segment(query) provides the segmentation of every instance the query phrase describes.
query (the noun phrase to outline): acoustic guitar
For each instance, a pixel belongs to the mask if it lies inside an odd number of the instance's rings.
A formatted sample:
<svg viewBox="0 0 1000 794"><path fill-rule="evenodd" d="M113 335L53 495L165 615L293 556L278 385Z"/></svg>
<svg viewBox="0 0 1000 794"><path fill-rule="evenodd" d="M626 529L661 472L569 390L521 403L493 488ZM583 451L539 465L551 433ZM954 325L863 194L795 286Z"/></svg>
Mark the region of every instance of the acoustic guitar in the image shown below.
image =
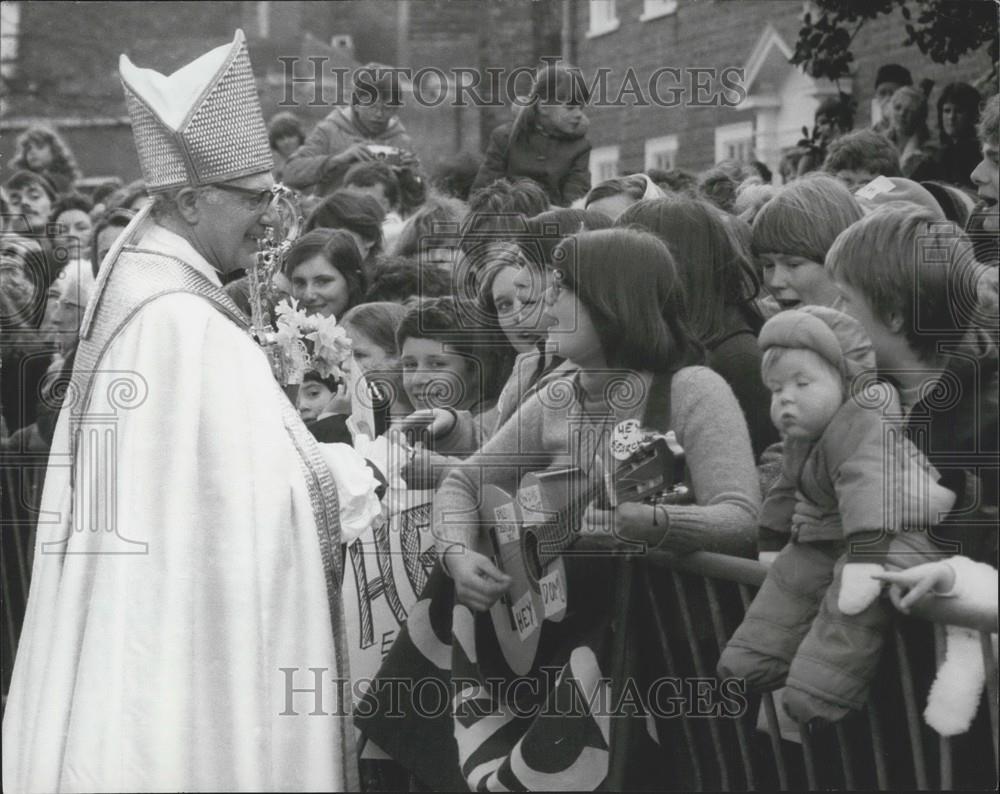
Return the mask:
<svg viewBox="0 0 1000 794"><path fill-rule="evenodd" d="M646 433L613 451L617 460L598 474L598 486L588 486L585 472L573 466L525 474L514 497L494 485L482 487L479 513L480 525L475 550L489 557L512 581L509 589L490 609L491 622L507 665L518 675L526 675L532 667L546 622L559 622L566 616L569 600L563 553L575 542L583 514L589 503L608 510L624 502L675 503L690 501L689 489L684 484L684 455L672 432L665 435Z"/></svg>

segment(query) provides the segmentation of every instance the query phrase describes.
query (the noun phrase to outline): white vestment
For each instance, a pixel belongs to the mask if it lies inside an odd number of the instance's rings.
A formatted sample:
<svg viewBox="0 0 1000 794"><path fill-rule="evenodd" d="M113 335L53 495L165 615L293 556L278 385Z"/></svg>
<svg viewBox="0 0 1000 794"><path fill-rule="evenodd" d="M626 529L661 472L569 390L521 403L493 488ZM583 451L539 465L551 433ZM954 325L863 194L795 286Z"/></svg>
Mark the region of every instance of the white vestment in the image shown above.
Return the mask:
<svg viewBox="0 0 1000 794"><path fill-rule="evenodd" d="M108 347L97 368L83 429L98 428L93 441L80 441L72 475L69 410L63 409L56 429L42 502L29 601L3 724L3 786L5 791L338 791L356 785L349 684L337 685L348 669L338 603L330 604L329 554L324 559L314 511L316 479L302 465L300 426L290 433L286 398L274 381L266 357L246 332L202 296L176 291L143 303ZM374 478L358 456L344 445L319 445L333 472L340 500L342 536L333 540L334 552L379 514ZM217 274L181 237L151 225L136 246L176 256L217 286Z"/></svg>

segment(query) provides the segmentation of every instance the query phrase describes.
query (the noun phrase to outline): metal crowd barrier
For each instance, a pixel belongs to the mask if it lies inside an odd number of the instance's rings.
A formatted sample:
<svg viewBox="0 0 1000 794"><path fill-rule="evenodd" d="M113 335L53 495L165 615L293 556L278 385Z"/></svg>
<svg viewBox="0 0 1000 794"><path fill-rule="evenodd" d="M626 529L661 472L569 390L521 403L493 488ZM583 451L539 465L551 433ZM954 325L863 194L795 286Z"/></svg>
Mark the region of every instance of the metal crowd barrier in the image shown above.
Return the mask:
<svg viewBox="0 0 1000 794"><path fill-rule="evenodd" d="M889 638L867 707L829 728L798 725L799 742L783 737L774 693L749 696L750 709L739 717L685 717L671 721L672 733L660 742L676 761L677 780L668 782L663 788L702 790L795 790L868 789L947 790L983 778L985 787L995 789L998 739L997 655L990 633L997 633L997 612L979 612L943 598L914 608L912 617L898 616ZM766 567L753 560L706 552L677 556L654 550L644 561L634 563L638 589L647 595L639 603L651 605L659 649L670 677L713 679L718 658L766 575ZM943 660L945 623L980 631L987 683L972 730L961 736L944 739L922 722L923 702L937 667ZM605 790L627 790L628 739L612 731L610 771ZM757 730L758 707L767 731Z"/></svg>
<svg viewBox="0 0 1000 794"><path fill-rule="evenodd" d="M945 598L914 610L915 617L897 619L867 708L830 729L815 730L799 725L799 743L782 737L774 694L766 693L750 700L751 706L741 717L686 717L671 721L673 732L663 745L677 760L677 780L666 783L664 788L703 790L897 789L948 790L956 783L955 772L974 764L993 771L995 787L998 739L997 657L990 634L997 632L996 613L978 613ZM766 569L756 561L704 551L680 556L654 551L635 569L636 587L647 592L663 664L671 676L711 679L721 651L765 577ZM2 656L4 700L8 688L30 584L35 527L46 461L17 456L16 467L3 460L2 589L3 605ZM949 739L938 736L922 722L922 704L936 666L924 659L932 646L937 664L943 658L944 624L962 625L981 632L987 684L977 721L969 735ZM629 748L628 736L612 730L609 790L624 790ZM757 708L762 709L766 733L756 729ZM968 739L983 738L981 746Z"/></svg>

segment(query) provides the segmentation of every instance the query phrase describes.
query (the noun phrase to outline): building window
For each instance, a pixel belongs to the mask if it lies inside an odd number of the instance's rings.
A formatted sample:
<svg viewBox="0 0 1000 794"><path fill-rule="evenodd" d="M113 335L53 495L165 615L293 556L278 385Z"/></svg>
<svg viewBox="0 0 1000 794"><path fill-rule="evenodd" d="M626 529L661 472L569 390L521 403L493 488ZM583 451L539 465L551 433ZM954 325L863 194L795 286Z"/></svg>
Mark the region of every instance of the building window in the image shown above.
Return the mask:
<svg viewBox="0 0 1000 794"><path fill-rule="evenodd" d="M643 12L639 19L643 22L669 15L675 13L677 8L677 0L644 0L643 5Z"/></svg>
<svg viewBox="0 0 1000 794"><path fill-rule="evenodd" d="M15 76L18 57L21 2L2 2L0 6L0 76L6 80Z"/></svg>
<svg viewBox="0 0 1000 794"><path fill-rule="evenodd" d="M590 159L591 183L595 185L601 182L618 176L619 170L619 146L606 146L592 149Z"/></svg>
<svg viewBox="0 0 1000 794"><path fill-rule="evenodd" d="M715 131L715 162L729 159L744 162L755 160L754 133L753 121L744 122L717 127Z"/></svg>
<svg viewBox="0 0 1000 794"><path fill-rule="evenodd" d="M651 169L671 170L675 168L678 145L678 139L676 135L668 135L647 140L645 144L645 163L644 167L647 171Z"/></svg>
<svg viewBox="0 0 1000 794"><path fill-rule="evenodd" d="M588 38L605 34L618 29L620 22L617 15L616 0L589 0L589 27L587 33Z"/></svg>

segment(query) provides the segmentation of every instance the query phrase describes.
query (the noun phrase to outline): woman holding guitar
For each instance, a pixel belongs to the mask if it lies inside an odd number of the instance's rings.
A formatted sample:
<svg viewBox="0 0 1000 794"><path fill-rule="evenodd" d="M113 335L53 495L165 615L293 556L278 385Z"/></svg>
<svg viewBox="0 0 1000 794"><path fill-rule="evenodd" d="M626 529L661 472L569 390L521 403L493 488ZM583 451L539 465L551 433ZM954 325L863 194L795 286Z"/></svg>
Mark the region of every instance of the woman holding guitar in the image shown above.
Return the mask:
<svg viewBox="0 0 1000 794"><path fill-rule="evenodd" d="M530 469L570 463L588 472L594 469L592 460L573 460L575 438L587 424L613 424L620 418L657 416L661 431L673 430L685 455L696 503L663 505L624 502L613 511L589 509L583 519L582 533L610 530L618 539L637 540L679 552L701 549L737 553L753 547L760 497L748 433L742 412L726 381L702 364L703 348L688 329L684 297L675 264L665 244L647 232L628 228L581 233L562 242L553 257L545 299L550 341L577 371L531 397L479 452L446 478L435 499L435 532L442 559L455 584L456 599L476 611L486 611L505 591L510 579L487 556L472 549L483 524L477 516L481 486L491 484L515 493L520 478Z"/></svg>
<svg viewBox="0 0 1000 794"><path fill-rule="evenodd" d="M565 363L528 397L480 450L448 473L433 501L433 528L441 560L355 714L360 731L431 790L594 790L605 781L629 789L661 790L667 774L666 747L652 704L654 683L671 674L655 641L654 611L632 574L643 561L611 551L644 549L639 541L680 552L697 548L738 553L753 549L760 498L748 431L735 396L722 378L701 364L704 351L687 326L684 295L667 245L648 232L609 228L565 238L551 254L544 300L548 338ZM676 484L665 439L633 446L635 429L642 427L663 434L672 430L684 452L693 498L684 503L631 503ZM578 482L551 522L550 486ZM611 744L628 747L628 778L609 768ZM573 543L578 533L606 532L596 549ZM622 685L634 684L637 712L622 706ZM431 690L450 695L435 712L426 696ZM620 497L615 510L599 510L611 492ZM639 457L663 463L659 469L637 468Z"/></svg>

